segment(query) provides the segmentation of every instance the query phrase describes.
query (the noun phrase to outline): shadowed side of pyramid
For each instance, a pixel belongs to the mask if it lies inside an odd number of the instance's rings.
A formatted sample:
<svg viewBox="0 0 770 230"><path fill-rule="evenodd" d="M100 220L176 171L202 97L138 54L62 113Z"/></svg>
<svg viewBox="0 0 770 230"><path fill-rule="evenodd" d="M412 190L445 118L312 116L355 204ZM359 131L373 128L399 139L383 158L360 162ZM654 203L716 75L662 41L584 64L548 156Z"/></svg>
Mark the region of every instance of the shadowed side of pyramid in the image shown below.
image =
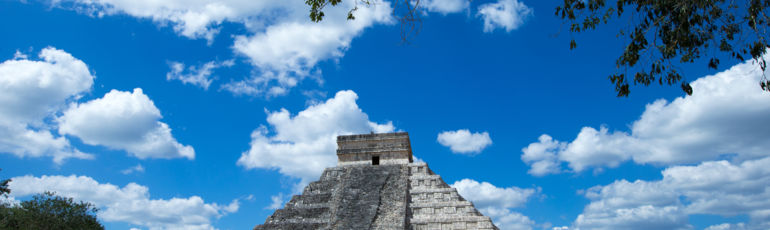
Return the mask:
<svg viewBox="0 0 770 230"><path fill-rule="evenodd" d="M413 163L410 143L407 132L394 133L339 136L337 153L339 161L337 167L327 168L319 180L308 184L301 195L296 195L281 209L276 210L262 225L258 225L253 229L497 229L492 223L491 219L478 212L472 203L462 198L455 189L449 186L424 163Z"/></svg>

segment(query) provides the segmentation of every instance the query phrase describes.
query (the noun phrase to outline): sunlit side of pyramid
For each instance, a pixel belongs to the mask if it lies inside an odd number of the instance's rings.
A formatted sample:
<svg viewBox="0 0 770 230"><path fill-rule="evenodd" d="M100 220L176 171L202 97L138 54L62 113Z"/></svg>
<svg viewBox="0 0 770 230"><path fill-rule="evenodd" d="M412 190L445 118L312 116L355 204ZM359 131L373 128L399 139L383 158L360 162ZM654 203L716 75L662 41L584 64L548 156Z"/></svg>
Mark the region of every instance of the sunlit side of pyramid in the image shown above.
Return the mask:
<svg viewBox="0 0 770 230"><path fill-rule="evenodd" d="M412 154L408 132L338 136L338 166L325 169L320 179L307 185L301 195L295 195L282 209L276 210L262 225L258 225L253 229L497 229L489 218L477 211L473 204L462 197L442 180L440 176L431 171L426 163L413 163Z"/></svg>

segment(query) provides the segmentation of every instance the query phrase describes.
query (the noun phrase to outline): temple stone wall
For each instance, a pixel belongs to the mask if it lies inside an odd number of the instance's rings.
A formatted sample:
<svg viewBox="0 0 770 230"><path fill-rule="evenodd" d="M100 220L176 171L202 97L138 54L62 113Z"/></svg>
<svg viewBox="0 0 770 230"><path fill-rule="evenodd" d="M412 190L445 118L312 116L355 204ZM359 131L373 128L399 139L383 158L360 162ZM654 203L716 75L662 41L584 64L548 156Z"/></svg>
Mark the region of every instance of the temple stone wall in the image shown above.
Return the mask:
<svg viewBox="0 0 770 230"><path fill-rule="evenodd" d="M357 154L347 154L338 156L339 160L338 162L338 166L359 165L372 165L372 156L379 156L379 165L405 164L409 163L408 153L404 151L399 152L390 152L370 153L372 152Z"/></svg>
<svg viewBox="0 0 770 230"><path fill-rule="evenodd" d="M406 164L412 162L412 153L408 133L403 132L399 133L369 134L338 136L337 140L338 150L337 148L338 166L355 165L372 165L372 156L377 156L380 160L380 164Z"/></svg>

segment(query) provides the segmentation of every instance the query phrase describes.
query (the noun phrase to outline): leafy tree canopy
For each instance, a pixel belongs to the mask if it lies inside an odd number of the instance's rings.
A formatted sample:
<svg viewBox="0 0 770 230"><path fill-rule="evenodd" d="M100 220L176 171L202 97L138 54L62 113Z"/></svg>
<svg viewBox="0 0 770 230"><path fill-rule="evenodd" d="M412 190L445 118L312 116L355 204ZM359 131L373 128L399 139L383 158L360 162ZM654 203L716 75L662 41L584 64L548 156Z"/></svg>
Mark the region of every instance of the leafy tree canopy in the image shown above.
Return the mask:
<svg viewBox="0 0 770 230"><path fill-rule="evenodd" d="M105 229L98 221L95 214L99 210L91 204L86 202L76 202L71 198L62 197L50 192L46 192L42 194L34 195L32 200L24 201L19 205L9 204L0 205L0 229L24 229L47 230L51 229L64 230L74 230Z"/></svg>
<svg viewBox="0 0 770 230"><path fill-rule="evenodd" d="M692 89L677 68L677 63L692 63L702 58L708 59L707 68L717 69L720 63L719 52L725 53L729 57L742 61L750 58L757 62L762 70L766 70L766 62L762 57L770 46L768 27L770 23L770 0L617 0L608 5L606 0L563 0L563 4L556 8L555 14L567 23L572 34L594 30L599 25L618 19L627 25L619 31L618 36L626 36L630 39L619 57L615 60L617 72L609 76L609 80L614 84L618 96L629 96L629 83L647 86L654 82L671 85L681 83L681 88L688 94L693 94ZM400 16L402 24L402 39L407 40L407 35L418 32L419 16L419 0L394 0L395 9L393 13ZM311 6L310 19L316 22L323 20L323 8L328 5L336 6L342 0L306 0L306 4ZM758 84L764 91L770 91L770 81L765 76ZM577 43L573 38L569 45L570 49L577 49ZM355 0L357 4L373 4L367 0ZM348 14L348 19L352 21L356 6Z"/></svg>
<svg viewBox="0 0 770 230"><path fill-rule="evenodd" d="M394 15L398 15L397 19L400 21L401 27L401 37L403 42L408 42L410 36L418 34L421 26L421 19L419 15L420 0L393 0L392 9ZM311 7L309 15L311 21L316 22L322 21L325 15L323 9L330 4L333 8L343 1L341 0L305 0L306 4ZM355 6L347 12L347 20L355 20L354 12L358 9L359 4L360 5L367 7L377 3L377 1L369 0L351 0L355 2Z"/></svg>
<svg viewBox="0 0 770 230"><path fill-rule="evenodd" d="M620 30L618 36L628 36L630 41L616 60L618 73L609 76L610 81L614 84L619 96L629 96L629 81L646 86L653 82L671 85L681 82L682 89L688 94L692 94L692 89L677 70L675 63L691 63L700 58L708 58L708 68L717 69L720 62L716 52L723 52L740 61L750 58L757 62L762 70L766 70L766 62L762 57L770 45L767 31L770 21L770 0L619 0L607 5L605 0L564 0L564 4L556 8L556 15L569 23L570 31L577 33L593 30L600 24L605 24L614 19L626 19L628 26ZM770 82L764 77L759 85L763 90L770 91ZM576 48L577 44L573 38L570 43L570 49Z"/></svg>
<svg viewBox="0 0 770 230"><path fill-rule="evenodd" d="M7 197L7 193L8 195L10 193L10 189L8 187L11 180L10 179L6 179L4 180L0 180L0 196ZM1 168L0 171L2 170Z"/></svg>

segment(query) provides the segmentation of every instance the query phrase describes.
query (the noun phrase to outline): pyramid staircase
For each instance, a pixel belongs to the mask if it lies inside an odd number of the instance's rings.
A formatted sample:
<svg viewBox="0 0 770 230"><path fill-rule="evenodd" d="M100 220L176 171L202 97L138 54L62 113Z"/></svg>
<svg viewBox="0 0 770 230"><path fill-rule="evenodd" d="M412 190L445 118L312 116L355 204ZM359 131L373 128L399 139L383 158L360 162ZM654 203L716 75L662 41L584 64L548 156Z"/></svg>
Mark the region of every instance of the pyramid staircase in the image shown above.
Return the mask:
<svg viewBox="0 0 770 230"><path fill-rule="evenodd" d="M391 133L345 136L338 137L338 144L343 151L338 150L338 155L354 153L353 156L341 156L338 166L325 169L320 179L307 185L301 195L296 195L281 209L276 210L263 224L257 225L254 229L400 229L428 230L473 229L498 229L489 218L480 213L471 202L466 200L458 194L456 189L449 186L424 163L412 163L412 156L407 133ZM356 148L366 150L362 151L350 150L351 138ZM398 150L394 154L394 149L386 147L398 145Z"/></svg>
<svg viewBox="0 0 770 230"><path fill-rule="evenodd" d="M410 229L422 230L423 229L497 229L493 224L490 218L482 215L474 206L471 202L466 200L458 194L456 189L451 187L444 182L439 175L432 172L426 163L409 163L410 173L409 179L410 187L409 194L410 200L409 204L410 214Z"/></svg>

